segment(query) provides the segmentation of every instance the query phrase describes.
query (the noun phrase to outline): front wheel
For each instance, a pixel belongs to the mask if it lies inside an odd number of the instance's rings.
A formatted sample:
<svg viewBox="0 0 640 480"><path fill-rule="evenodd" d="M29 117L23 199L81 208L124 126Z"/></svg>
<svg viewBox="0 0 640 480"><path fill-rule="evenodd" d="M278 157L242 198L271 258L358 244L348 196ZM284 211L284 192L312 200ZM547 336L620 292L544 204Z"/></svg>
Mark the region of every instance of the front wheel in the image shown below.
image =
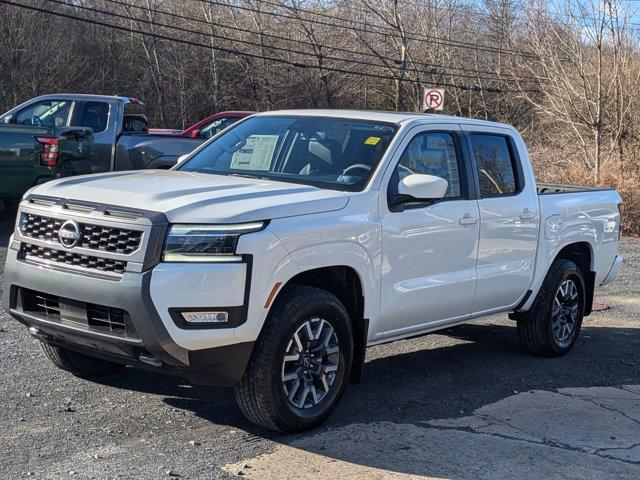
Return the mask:
<svg viewBox="0 0 640 480"><path fill-rule="evenodd" d="M320 425L332 412L343 392L351 365L353 353L353 343L350 320L346 309L334 295L321 289L303 286L292 286L283 291L269 314L244 376L235 389L236 400L243 413L250 421L269 429L282 432L297 432Z"/></svg>
<svg viewBox="0 0 640 480"><path fill-rule="evenodd" d="M585 307L585 284L582 272L573 261L560 259L554 262L543 283L536 299L530 310L516 315L519 337L523 346L532 353L543 356L560 356L565 354L573 347L581 328Z"/></svg>

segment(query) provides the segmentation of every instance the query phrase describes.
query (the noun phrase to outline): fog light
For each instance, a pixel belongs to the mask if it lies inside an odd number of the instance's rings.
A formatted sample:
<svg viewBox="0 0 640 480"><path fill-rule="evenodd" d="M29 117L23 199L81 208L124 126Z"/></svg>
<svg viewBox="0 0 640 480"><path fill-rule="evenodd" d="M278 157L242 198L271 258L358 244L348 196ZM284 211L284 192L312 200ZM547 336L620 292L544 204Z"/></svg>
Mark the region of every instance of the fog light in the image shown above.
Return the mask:
<svg viewBox="0 0 640 480"><path fill-rule="evenodd" d="M181 314L185 322L192 324L219 323L224 323L228 321L228 312L204 311L197 311L193 312L182 312Z"/></svg>

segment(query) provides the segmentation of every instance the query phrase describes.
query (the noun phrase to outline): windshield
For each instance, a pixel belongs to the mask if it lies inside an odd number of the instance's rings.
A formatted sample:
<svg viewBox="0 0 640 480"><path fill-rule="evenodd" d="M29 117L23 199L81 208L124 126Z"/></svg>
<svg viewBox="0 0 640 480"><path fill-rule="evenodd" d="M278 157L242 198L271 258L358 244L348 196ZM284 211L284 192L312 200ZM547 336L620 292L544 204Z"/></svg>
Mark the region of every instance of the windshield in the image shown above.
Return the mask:
<svg viewBox="0 0 640 480"><path fill-rule="evenodd" d="M394 125L380 122L334 118L297 116L257 116L240 123L208 144L185 163L179 166L178 170L217 174L246 176L313 185L317 187L347 191L359 191L364 188L398 128Z"/></svg>

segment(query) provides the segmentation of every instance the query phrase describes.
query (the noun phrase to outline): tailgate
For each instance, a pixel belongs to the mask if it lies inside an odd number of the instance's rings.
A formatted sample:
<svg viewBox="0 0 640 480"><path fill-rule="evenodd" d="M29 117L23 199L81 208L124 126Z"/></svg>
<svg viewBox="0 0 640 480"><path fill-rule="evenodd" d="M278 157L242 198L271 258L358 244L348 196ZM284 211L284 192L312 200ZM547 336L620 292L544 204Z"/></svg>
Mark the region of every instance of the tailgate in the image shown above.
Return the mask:
<svg viewBox="0 0 640 480"><path fill-rule="evenodd" d="M36 138L49 138L55 135L55 128L9 124L1 124L0 129L0 190L2 197L14 199L19 197L29 188L34 185L36 179L42 175L51 175L53 170L49 167L40 166L40 153L43 147L37 142Z"/></svg>
<svg viewBox="0 0 640 480"><path fill-rule="evenodd" d="M30 188L35 185L57 177L90 173L90 163L93 156L93 135L90 129L69 127L48 127L13 124L1 124L0 129L0 198L18 199ZM47 145L52 145L57 143L58 156L50 162L45 162L41 157L47 150Z"/></svg>

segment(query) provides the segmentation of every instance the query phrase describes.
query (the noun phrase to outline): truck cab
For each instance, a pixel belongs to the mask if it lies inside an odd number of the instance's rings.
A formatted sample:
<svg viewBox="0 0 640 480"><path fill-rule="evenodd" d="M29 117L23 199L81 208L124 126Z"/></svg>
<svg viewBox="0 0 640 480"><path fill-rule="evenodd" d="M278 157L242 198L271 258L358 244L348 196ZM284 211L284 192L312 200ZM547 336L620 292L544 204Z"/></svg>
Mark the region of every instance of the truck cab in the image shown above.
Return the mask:
<svg viewBox="0 0 640 480"><path fill-rule="evenodd" d="M513 127L485 121L435 115L328 110L294 110L259 114L240 121L194 151L170 171L104 173L80 180L59 180L35 188L22 200L5 267L5 309L28 327L51 362L80 376L114 373L125 364L186 377L196 384L233 385L239 408L254 423L276 431L293 432L319 425L329 416L348 383L361 378L367 346L429 333L493 313L510 314L524 349L547 358L567 354L578 339L583 317L590 314L595 288L615 280L623 260L618 252L621 224L618 193L614 190L536 184L524 141Z"/></svg>
<svg viewBox="0 0 640 480"><path fill-rule="evenodd" d="M0 124L25 127L34 127L51 126L64 127L83 128L93 133L93 147L90 166L92 173L120 170L131 170L149 168L171 168L180 156L190 152L205 140L200 138L178 137L171 135L149 135L149 127L147 118L143 111L144 102L133 97L81 94L72 94L63 93L38 96L13 108L0 117ZM52 108L59 109L59 113L41 119L33 113ZM10 137L0 137L1 143L11 143Z"/></svg>

